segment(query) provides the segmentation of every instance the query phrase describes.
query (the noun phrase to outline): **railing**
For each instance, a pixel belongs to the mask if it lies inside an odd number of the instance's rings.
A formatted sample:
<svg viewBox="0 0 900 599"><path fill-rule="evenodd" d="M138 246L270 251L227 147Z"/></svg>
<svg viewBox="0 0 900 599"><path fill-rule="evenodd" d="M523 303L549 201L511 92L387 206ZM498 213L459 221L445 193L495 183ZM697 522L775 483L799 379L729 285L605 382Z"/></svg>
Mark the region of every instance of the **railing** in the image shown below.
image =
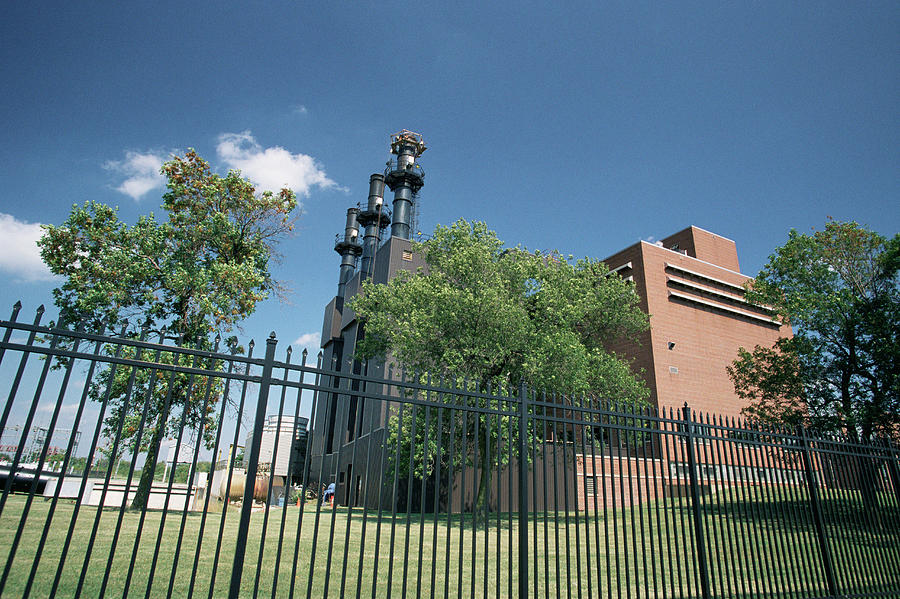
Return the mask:
<svg viewBox="0 0 900 599"><path fill-rule="evenodd" d="M425 170L417 163L408 163L402 168L397 161L389 161L384 172L385 177L389 176L393 173L408 173L416 175L423 180L425 176Z"/></svg>
<svg viewBox="0 0 900 599"><path fill-rule="evenodd" d="M900 452L888 443L864 446L835 436L749 427L733 420L694 414L689 408L659 411L594 400L546 396L526 387L481 389L459 380L434 380L390 369L382 376L310 361L268 337L263 355L198 350L153 339L148 330L131 339L115 334L61 329L41 324L43 313L22 324L17 311L0 325L0 377L6 397L0 428L20 425L20 448L40 421L50 439L58 428L82 433L76 453L73 433L61 461L43 450L27 465L19 449L0 463L0 529L7 540L0 548L2 597L90 596L267 597L465 597L887 597L900 595ZM153 479L153 504L130 508L147 460L147 442L161 407L169 406L167 434L175 441L172 464L162 451ZM280 435L297 436L285 427L264 428L271 416L311 417L308 445L296 451ZM249 437L247 471L228 451ZM270 466L289 445L288 475L279 477ZM335 440L333 451L323 452L329 431ZM323 493L333 483L333 501L322 503ZM205 483L194 475L207 467L211 470ZM195 448L181 458L180 446Z"/></svg>

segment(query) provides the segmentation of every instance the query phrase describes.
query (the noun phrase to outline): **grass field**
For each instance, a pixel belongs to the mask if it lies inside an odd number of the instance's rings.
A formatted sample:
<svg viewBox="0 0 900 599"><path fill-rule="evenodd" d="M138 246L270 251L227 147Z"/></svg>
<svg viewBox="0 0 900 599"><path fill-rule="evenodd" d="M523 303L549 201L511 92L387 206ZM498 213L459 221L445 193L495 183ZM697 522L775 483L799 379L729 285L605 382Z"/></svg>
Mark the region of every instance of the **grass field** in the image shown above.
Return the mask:
<svg viewBox="0 0 900 599"><path fill-rule="evenodd" d="M243 570L241 596L282 597L297 596L345 596L444 597L518 597L518 525L514 516L492 514L488 525L473 526L471 514L446 516L385 514L354 508L323 508L317 519L316 506L307 505L303 512L294 506L253 513ZM529 522L529 586L536 597L698 597L696 554L687 500L677 498L633 508L595 512L531 514ZM207 514L200 538L201 513L175 513L147 512L139 539L140 512L121 512L121 528L111 562L110 555L120 511L81 506L55 596L72 597L81 584L81 597L98 597L105 583L105 597L185 597L191 589L195 597L213 596L226 597L230 584L239 510L233 506ZM778 502L745 504L723 500L706 502L704 517L711 581L717 597L807 596L807 592L826 595L817 539L808 517L786 498ZM22 597L31 578L30 597L49 597L75 506L64 500L57 505L34 577L30 576L51 503L39 498L32 504L1 597ZM848 591L863 592L899 586L897 568L886 573L866 566L866 558L899 565L895 529L884 537L866 528L843 534L834 552ZM6 564L25 504L24 496L11 496L0 518L0 534L9 541L0 546L0 563ZM842 509L857 509L838 495L830 499L838 525ZM86 569L85 558L95 523L97 533ZM220 525L223 531L221 551L215 560Z"/></svg>

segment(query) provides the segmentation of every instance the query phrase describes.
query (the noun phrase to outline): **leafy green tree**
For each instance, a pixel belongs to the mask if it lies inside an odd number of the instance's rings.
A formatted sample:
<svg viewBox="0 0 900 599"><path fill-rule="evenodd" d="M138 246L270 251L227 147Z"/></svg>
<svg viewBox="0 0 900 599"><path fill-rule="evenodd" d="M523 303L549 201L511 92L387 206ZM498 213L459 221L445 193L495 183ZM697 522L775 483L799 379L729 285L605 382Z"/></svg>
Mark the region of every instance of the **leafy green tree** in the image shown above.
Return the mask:
<svg viewBox="0 0 900 599"><path fill-rule="evenodd" d="M74 208L63 226L45 226L45 234L39 242L43 259L52 272L66 279L53 293L62 324L84 323L88 330L118 329L127 319L126 335L137 338L142 328L153 335L162 334L192 348L212 349L211 335L228 333L236 323L254 311L257 304L279 288L269 269L277 242L292 229L296 198L290 189L260 192L236 170L223 177L213 172L208 163L190 149L183 157L175 157L161 167L168 183L162 206L169 218L159 223L151 213L130 226L118 218L116 209L93 201ZM208 444L214 437L213 408L221 398L222 384L201 376L174 375L151 369L139 370L129 395L130 368L106 368L91 389L91 397L100 402L109 388L110 413L103 423L108 437L121 428L123 440L135 451L147 451L146 463L156 464L162 439L176 433L182 421L192 430L198 430ZM145 507L152 480L153 468L144 468L132 507ZM154 358L161 362L192 366L193 359L165 352ZM217 365L203 363L207 369Z"/></svg>
<svg viewBox="0 0 900 599"><path fill-rule="evenodd" d="M586 259L571 263L557 253L530 252L520 247L505 249L502 241L483 223L460 220L449 227L438 226L430 239L413 247L424 259L426 267L415 274L401 273L387 285L366 284L350 306L364 322L364 337L358 345L358 358L392 358L409 370L431 374L451 373L449 380L468 380L484 391L505 394L525 381L535 388L577 397L588 393L627 402L645 401L649 394L642 381L632 374L629 364L605 349L608 344L621 338L633 338L648 327L648 318L640 309L632 284L610 274L603 263ZM471 456L452 456L456 466L476 453L482 457L475 509L485 510L492 470L489 460L506 465L511 457L504 452L497 456L496 447L508 448L510 425L501 417L468 415L466 427L456 424L456 448L465 442ZM396 413L391 421L388 443L397 442L398 429L404 437L399 463L414 459L415 476L429 476L435 465L437 414L427 427L422 410L418 410L415 439L411 439L412 413L408 408L402 418ZM450 430L446 418L442 432L445 446L449 441ZM459 401L451 396L437 401Z"/></svg>
<svg viewBox="0 0 900 599"><path fill-rule="evenodd" d="M772 348L756 346L752 351L742 348L729 371L738 395L752 402L743 412L755 420L792 426L803 424L819 430L845 433L853 440L867 442L878 436L898 436L900 424L900 235L888 239L855 223L828 221L824 230L806 235L791 231L787 243L777 249L749 288L748 300L773 306L779 318L793 326L794 338L779 340Z"/></svg>

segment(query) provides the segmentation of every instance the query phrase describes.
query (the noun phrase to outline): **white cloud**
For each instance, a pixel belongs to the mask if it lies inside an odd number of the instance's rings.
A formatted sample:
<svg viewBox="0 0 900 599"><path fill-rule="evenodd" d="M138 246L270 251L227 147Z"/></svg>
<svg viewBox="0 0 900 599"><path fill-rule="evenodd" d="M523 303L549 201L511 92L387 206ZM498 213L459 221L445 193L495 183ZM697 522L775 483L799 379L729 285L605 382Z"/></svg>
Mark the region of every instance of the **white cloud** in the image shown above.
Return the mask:
<svg viewBox="0 0 900 599"><path fill-rule="evenodd" d="M301 196L308 196L311 187L333 188L337 186L335 182L328 178L324 171L312 156L301 154L294 154L279 146L263 148L248 130L241 133L224 133L220 135L216 150L219 157L229 168L238 169L247 177L262 189L276 191L287 186Z"/></svg>
<svg viewBox="0 0 900 599"><path fill-rule="evenodd" d="M308 109L304 105L300 104L294 106L293 110L293 114L304 115L308 114Z"/></svg>
<svg viewBox="0 0 900 599"><path fill-rule="evenodd" d="M11 274L26 282L44 281L53 280L54 276L43 262L36 242L43 234L40 223L29 223L18 220L10 214L0 213L0 237L3 241L3 249L0 253L0 270Z"/></svg>
<svg viewBox="0 0 900 599"><path fill-rule="evenodd" d="M320 346L321 334L320 332L313 332L304 334L297 338L291 345L292 347L301 351L305 348L310 350L311 354L317 352Z"/></svg>
<svg viewBox="0 0 900 599"><path fill-rule="evenodd" d="M143 153L128 151L124 160L120 161L109 161L104 164L104 168L125 177L124 181L115 189L137 201L152 190L164 188L165 178L159 171L165 159L164 154L151 152Z"/></svg>

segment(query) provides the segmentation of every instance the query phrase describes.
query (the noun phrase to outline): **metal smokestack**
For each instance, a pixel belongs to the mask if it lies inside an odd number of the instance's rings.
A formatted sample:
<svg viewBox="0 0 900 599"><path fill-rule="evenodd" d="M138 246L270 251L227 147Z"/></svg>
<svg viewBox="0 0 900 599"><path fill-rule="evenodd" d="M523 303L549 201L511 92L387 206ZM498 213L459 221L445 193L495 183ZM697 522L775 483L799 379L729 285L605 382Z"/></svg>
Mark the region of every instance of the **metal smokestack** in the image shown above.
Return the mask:
<svg viewBox="0 0 900 599"><path fill-rule="evenodd" d="M390 211L384 208L384 195L385 179L383 175L377 173L370 176L368 201L366 209L358 215L358 222L365 227L361 266L362 279L371 275L374 259L381 236L381 230L385 228L390 221L391 217Z"/></svg>
<svg viewBox="0 0 900 599"><path fill-rule="evenodd" d="M385 182L394 193L391 235L405 239L410 239L410 223L413 207L414 196L424 184L424 172L415 160L427 149L421 135L404 129L398 133L391 136L391 153L397 155L397 161L389 161L385 173Z"/></svg>
<svg viewBox="0 0 900 599"><path fill-rule="evenodd" d="M346 284L353 276L356 268L357 257L362 253L362 247L359 241L359 237L358 222L359 208L351 208L347 210L344 238L337 237L334 250L341 255L342 259L341 263L337 296L343 298L345 294Z"/></svg>

